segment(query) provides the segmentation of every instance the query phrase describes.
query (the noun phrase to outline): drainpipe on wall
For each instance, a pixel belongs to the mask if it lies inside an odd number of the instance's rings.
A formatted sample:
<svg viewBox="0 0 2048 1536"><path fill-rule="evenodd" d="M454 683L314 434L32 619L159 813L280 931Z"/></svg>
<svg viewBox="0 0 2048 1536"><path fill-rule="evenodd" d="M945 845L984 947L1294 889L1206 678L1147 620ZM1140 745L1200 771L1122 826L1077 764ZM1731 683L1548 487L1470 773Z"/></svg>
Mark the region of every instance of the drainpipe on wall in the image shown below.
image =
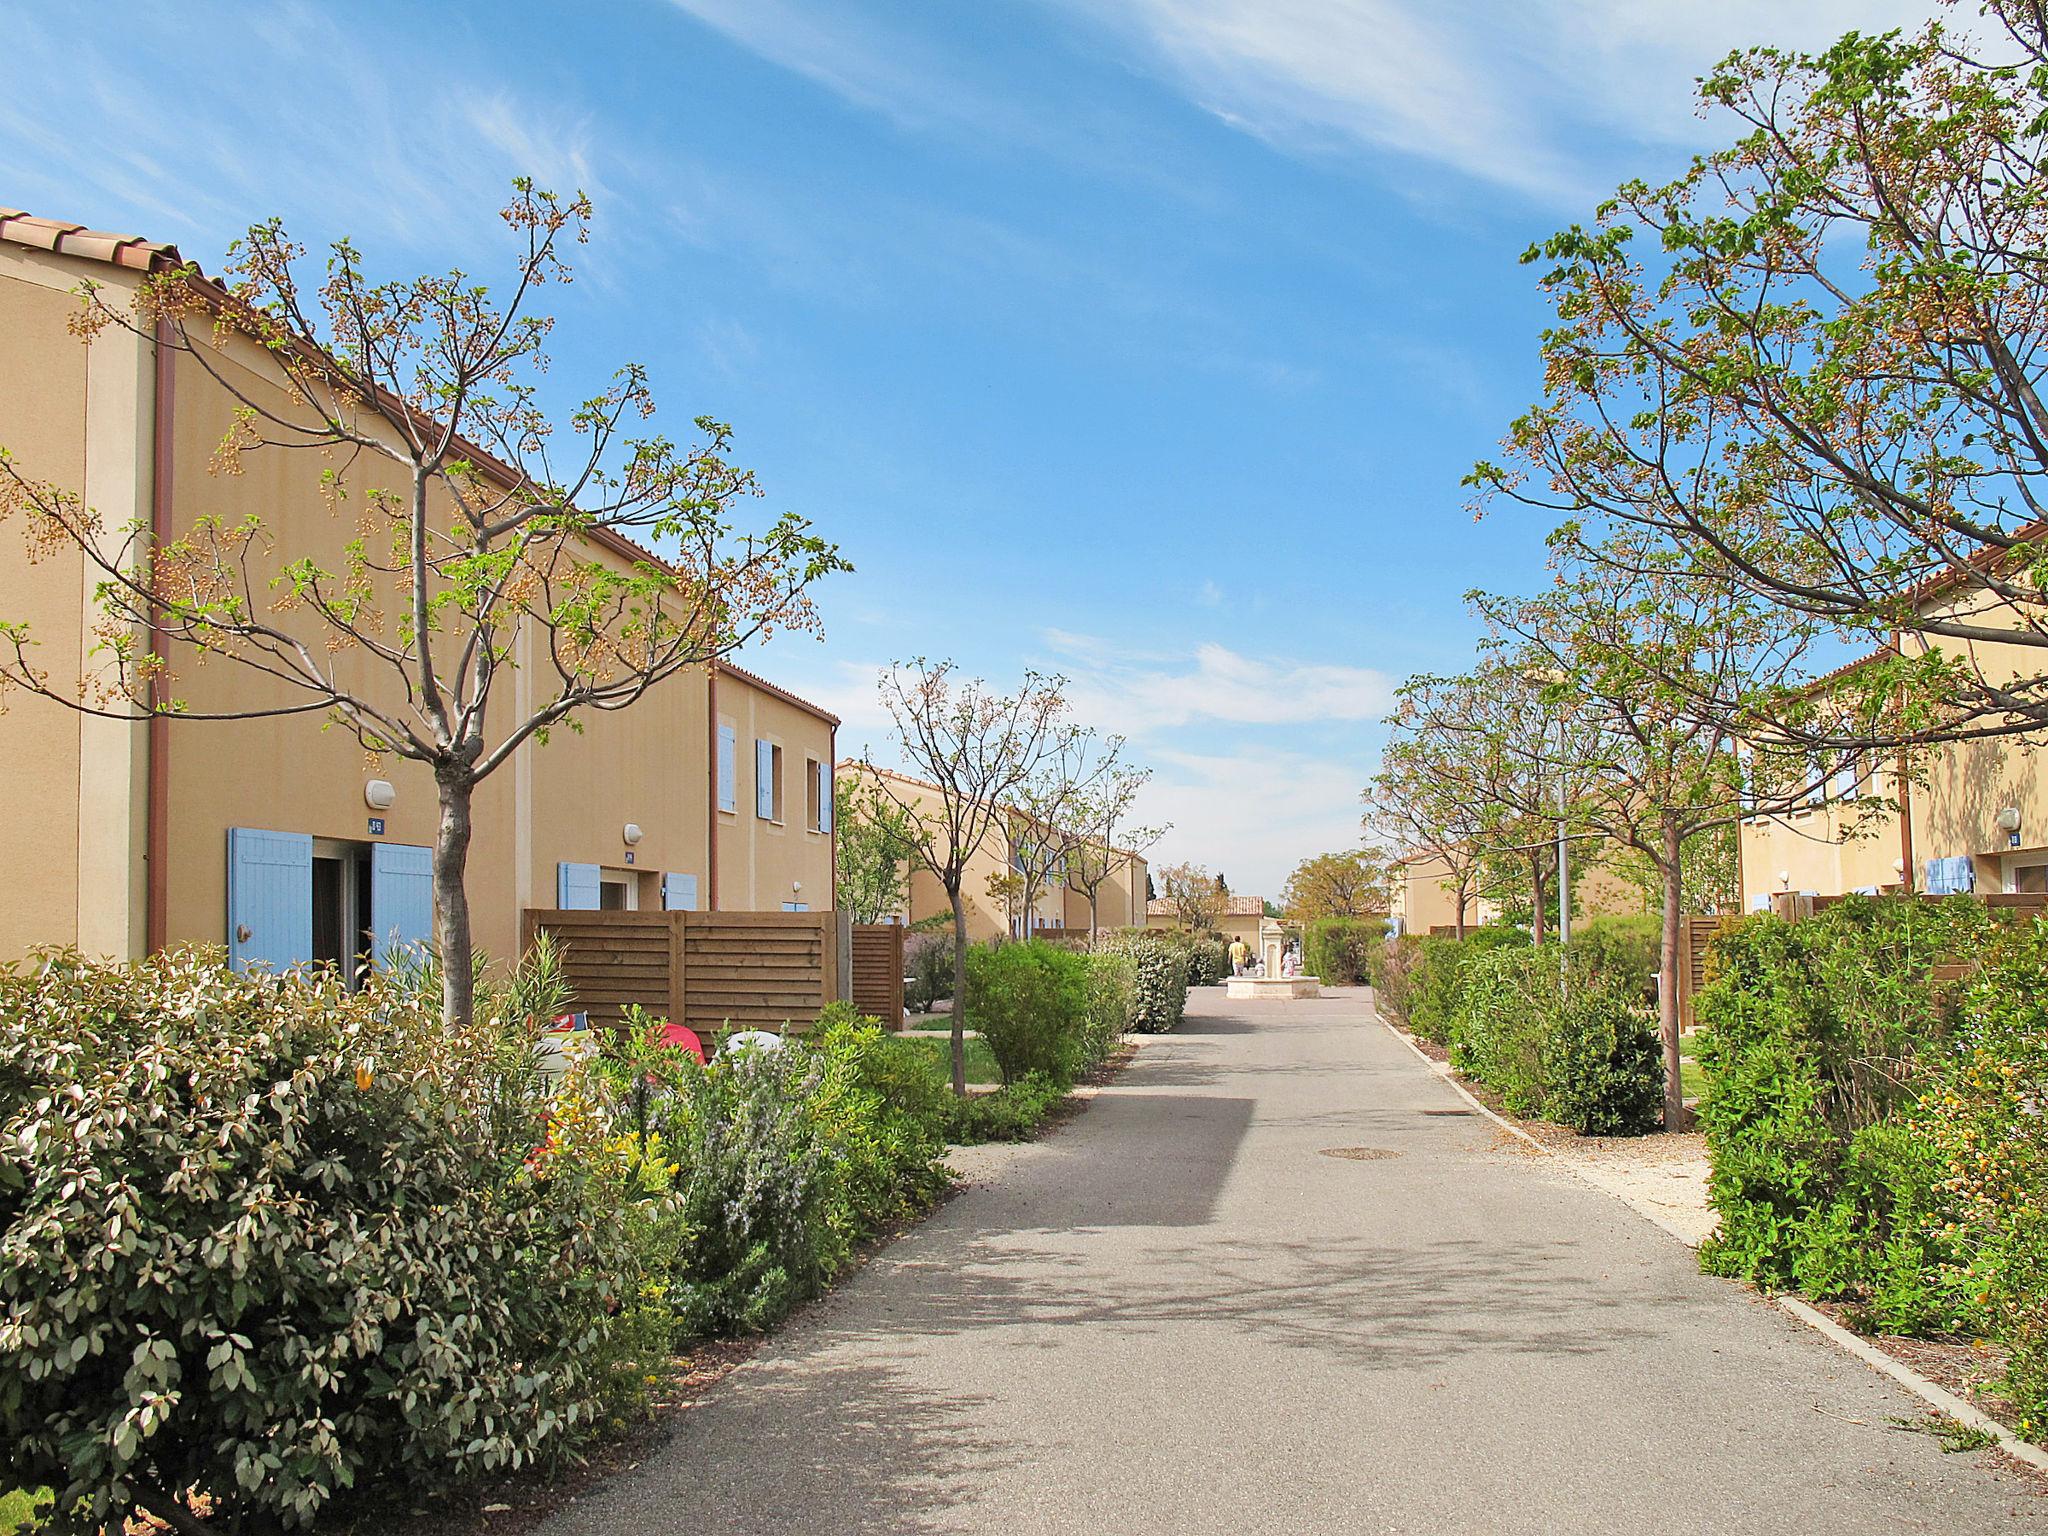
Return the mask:
<svg viewBox="0 0 2048 1536"><path fill-rule="evenodd" d="M150 954L162 950L167 943L168 865L169 718L161 710L161 678L153 678L150 685L151 712L146 723L147 747L145 834L146 846L145 948ZM171 538L173 474L173 398L175 355L168 319L158 317L154 333L154 385L152 407L151 559ZM167 658L168 638L161 621L161 610L152 604L148 640L152 654Z"/></svg>
<svg viewBox="0 0 2048 1536"><path fill-rule="evenodd" d="M717 704L719 663L715 658L710 665L707 688L708 785L707 804L708 828L707 857L707 910L719 911L718 876L719 806L718 802L719 732Z"/></svg>

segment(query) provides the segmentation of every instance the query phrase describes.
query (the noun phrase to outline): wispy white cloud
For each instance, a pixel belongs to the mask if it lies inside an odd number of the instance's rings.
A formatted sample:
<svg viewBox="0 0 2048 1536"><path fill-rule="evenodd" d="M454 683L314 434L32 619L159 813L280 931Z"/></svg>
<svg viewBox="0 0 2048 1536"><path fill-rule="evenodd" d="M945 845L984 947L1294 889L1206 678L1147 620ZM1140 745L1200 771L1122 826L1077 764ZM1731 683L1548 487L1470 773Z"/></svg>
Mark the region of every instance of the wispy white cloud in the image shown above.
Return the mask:
<svg viewBox="0 0 2048 1536"><path fill-rule="evenodd" d="M243 47L221 49L220 28L181 14L141 12L99 33L11 16L7 28L13 84L0 110L0 163L9 165L9 198L37 213L97 223L132 221L137 233L188 245L187 254L212 262L225 242L259 218L282 213L295 231L319 240L336 234L469 262L477 253L458 244L450 257L451 231L489 231L516 175L530 175L558 192L588 191L605 204L609 191L595 118L562 101L517 97L481 70L465 75L459 60L432 58L309 3L271 7L252 21Z"/></svg>
<svg viewBox="0 0 2048 1536"><path fill-rule="evenodd" d="M1070 679L1070 694L1080 718L1134 737L1199 721L1258 726L1374 721L1384 716L1391 702L1394 682L1382 672L1350 665L1279 660L1251 656L1211 641L1182 652L1151 652L1121 648L1088 636L1050 629L1044 637L1056 667Z"/></svg>
<svg viewBox="0 0 2048 1536"><path fill-rule="evenodd" d="M1146 755L1156 774L1141 798L1136 819L1151 825L1170 823L1173 828L1150 855L1155 865L1189 859L1226 874L1234 892L1275 898L1295 863L1313 854L1359 845L1358 794L1362 771L1355 761L1256 745L1241 751L1201 753L1156 747Z"/></svg>
<svg viewBox="0 0 2048 1536"><path fill-rule="evenodd" d="M1720 0L1502 0L1453 8L1393 0L1048 0L1104 26L1216 118L1285 149L1318 152L1351 150L1456 172L1548 202L1583 203L1611 178L1578 144L1587 127L1617 128L1638 139L1695 142L1704 130L1694 114L1691 81L1728 50L1749 44L1818 47L1852 27L1868 31L1925 20L1935 0Z"/></svg>

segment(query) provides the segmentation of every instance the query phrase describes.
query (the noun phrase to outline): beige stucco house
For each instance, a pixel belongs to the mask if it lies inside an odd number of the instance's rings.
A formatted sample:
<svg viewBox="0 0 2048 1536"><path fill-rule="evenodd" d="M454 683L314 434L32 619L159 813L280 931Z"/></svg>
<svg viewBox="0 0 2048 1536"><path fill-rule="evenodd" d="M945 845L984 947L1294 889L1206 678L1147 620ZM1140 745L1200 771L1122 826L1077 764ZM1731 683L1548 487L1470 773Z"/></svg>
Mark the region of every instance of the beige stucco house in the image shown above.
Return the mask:
<svg viewBox="0 0 2048 1536"><path fill-rule="evenodd" d="M1456 932L1460 919L1457 889L1450 863L1439 855L1411 851L1395 858L1389 863L1390 885L1389 916L1392 933L1427 935L1433 932ZM1466 899L1462 922L1468 927L1484 924L1497 915L1497 907L1483 895L1469 894Z"/></svg>
<svg viewBox="0 0 2048 1536"><path fill-rule="evenodd" d="M192 940L227 945L237 962L336 958L430 934L431 896L426 871L438 810L429 771L406 761L367 762L353 737L306 715L231 721L104 721L17 691L0 711L0 747L13 787L0 816L10 878L0 884L0 961L60 943L117 959ZM478 945L499 958L516 951L523 907L683 907L765 910L831 906L833 716L737 666L721 664L671 677L632 707L524 747L479 789L467 879ZM149 270L179 263L172 248L0 210L0 439L23 473L79 495L112 525L133 521L175 538L202 516L261 516L281 553L336 561L355 527L321 495L319 458L285 452L251 455L241 475L210 474L209 462L232 421L233 400L193 359L115 327L84 344L67 329L87 280L121 304ZM39 663L61 688L93 669L94 576L75 549L29 561L19 522L0 525L0 617L31 625ZM242 710L274 700L279 686L235 662L173 657L177 691L196 714ZM237 340L212 362L250 392L275 391L275 375ZM589 548L594 560L644 561L650 554L622 540ZM342 654L335 661L379 687L367 658Z"/></svg>
<svg viewBox="0 0 2048 1536"><path fill-rule="evenodd" d="M1029 913L1018 912L993 893L992 887L1015 870L1011 819L998 815L987 839L970 855L962 890L970 943L1049 930L1087 930L1091 924L1088 893L1055 879L1036 895ZM1115 849L1108 856L1108 873L1097 894L1097 924L1103 928L1142 925L1148 862L1135 851ZM943 825L941 792L931 784L893 771L873 768L856 760L839 764L839 778L851 782L869 774L886 781L887 792L899 805ZM950 904L940 881L927 869L913 865L907 869L907 900L892 920L911 924L950 912Z"/></svg>
<svg viewBox="0 0 2048 1536"><path fill-rule="evenodd" d="M1240 938L1256 953L1259 949L1265 902L1262 897L1228 895L1215 927L1226 942ZM1173 929L1181 926L1177 907L1169 900L1160 897L1149 902L1144 925L1155 929Z"/></svg>

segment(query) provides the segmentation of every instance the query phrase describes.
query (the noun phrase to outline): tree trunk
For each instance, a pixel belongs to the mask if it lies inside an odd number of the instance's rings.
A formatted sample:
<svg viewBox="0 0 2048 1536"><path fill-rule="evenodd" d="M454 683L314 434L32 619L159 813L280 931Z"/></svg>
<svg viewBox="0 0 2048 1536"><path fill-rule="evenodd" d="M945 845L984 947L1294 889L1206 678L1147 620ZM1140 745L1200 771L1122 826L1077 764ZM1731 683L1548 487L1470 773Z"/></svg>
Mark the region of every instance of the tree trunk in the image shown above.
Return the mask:
<svg viewBox="0 0 2048 1536"><path fill-rule="evenodd" d="M1540 853L1531 855L1531 884L1533 905L1531 925L1532 944L1540 947L1546 940L1546 885Z"/></svg>
<svg viewBox="0 0 2048 1536"><path fill-rule="evenodd" d="M1099 887L1090 888L1090 923L1089 930L1090 936L1089 945L1091 952L1096 947L1098 940L1098 911Z"/></svg>
<svg viewBox="0 0 2048 1536"><path fill-rule="evenodd" d="M1462 884L1457 890L1454 922L1455 926L1455 938L1461 942L1466 936L1466 916L1468 904L1468 892Z"/></svg>
<svg viewBox="0 0 2048 1536"><path fill-rule="evenodd" d="M966 1096L966 1053L964 1031L967 934L964 904L960 891L949 891L952 911L955 942L954 971L950 1039L953 1090L958 1097Z"/></svg>
<svg viewBox="0 0 2048 1536"><path fill-rule="evenodd" d="M1659 1018L1665 1068L1665 1128L1673 1132L1682 1128L1684 1114L1678 997L1678 971L1681 942L1681 863L1682 837L1676 824L1668 821L1663 825L1662 852L1659 871L1662 881L1662 923L1658 996Z"/></svg>
<svg viewBox="0 0 2048 1536"><path fill-rule="evenodd" d="M465 772L437 772L439 816L433 860L435 938L442 971L443 1022L450 1030L469 1027L474 1010L474 952L465 878L467 857L472 835L472 797L474 785Z"/></svg>

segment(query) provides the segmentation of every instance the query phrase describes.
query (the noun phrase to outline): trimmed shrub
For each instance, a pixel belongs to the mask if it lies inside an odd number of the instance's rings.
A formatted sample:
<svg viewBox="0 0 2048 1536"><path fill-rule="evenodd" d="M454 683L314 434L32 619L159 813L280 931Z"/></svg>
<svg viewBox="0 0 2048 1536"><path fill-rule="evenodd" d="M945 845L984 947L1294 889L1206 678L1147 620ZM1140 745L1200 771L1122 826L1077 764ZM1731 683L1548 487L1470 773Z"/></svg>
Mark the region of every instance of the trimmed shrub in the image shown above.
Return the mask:
<svg viewBox="0 0 2048 1536"><path fill-rule="evenodd" d="M1708 1086L1700 1117L1713 1163L1709 1189L1721 1226L1701 1255L1708 1271L1854 1304L1874 1323L1904 1331L1956 1325L1966 1310L1963 1289L1951 1279L1958 1255L1936 1220L1943 1169L1914 1131L1922 1098L1947 1076L1959 988L1932 981L1932 966L1982 949L1996 925L1981 902L1851 899L1799 924L1758 916L1716 939L1709 979L1694 1001Z"/></svg>
<svg viewBox="0 0 2048 1536"><path fill-rule="evenodd" d="M906 1007L929 1014L937 1003L950 1000L954 981L954 943L951 933L912 933L905 936Z"/></svg>
<svg viewBox="0 0 2048 1536"><path fill-rule="evenodd" d="M1309 973L1332 985L1356 985L1369 979L1373 953L1383 947L1387 924L1381 918L1327 917L1309 922L1303 940L1304 965Z"/></svg>
<svg viewBox="0 0 2048 1536"><path fill-rule="evenodd" d="M1131 1017L1131 1030L1143 1033L1165 1033L1177 1027L1184 1017L1187 998L1186 966L1178 950L1156 934L1142 929L1125 929L1103 937L1097 948L1104 952L1128 956L1136 963L1137 971Z"/></svg>
<svg viewBox="0 0 2048 1536"><path fill-rule="evenodd" d="M1221 939L1206 935L1192 938L1186 945L1189 986L1207 986L1220 984L1228 972L1229 967L1227 946Z"/></svg>
<svg viewBox="0 0 2048 1536"><path fill-rule="evenodd" d="M1638 1000L1636 983L1627 975L1608 977L1588 969L1576 973L1578 981L1561 1000L1544 1045L1544 1117L1588 1135L1646 1135L1662 1128L1665 1065L1656 1013Z"/></svg>
<svg viewBox="0 0 2048 1536"><path fill-rule="evenodd" d="M1464 940L1432 936L1419 938L1417 959L1407 978L1406 1021L1415 1032L1439 1044L1449 1044L1452 1023L1458 1012L1465 969L1477 958L1496 949L1529 946L1529 935L1522 930L1502 926L1473 928Z"/></svg>
<svg viewBox="0 0 2048 1536"><path fill-rule="evenodd" d="M1552 947L1500 947L1471 959L1463 971L1458 1009L1451 1030L1451 1057L1459 1069L1498 1091L1509 1112L1545 1118L1590 1135L1635 1135L1656 1129L1661 1123L1664 1071L1654 1016L1635 1000L1629 980L1603 975L1581 957Z"/></svg>
<svg viewBox="0 0 2048 1536"><path fill-rule="evenodd" d="M1082 1035L1089 1002L1087 964L1080 954L1036 940L976 947L968 953L966 1009L969 1021L988 1043L1006 1085L1034 1072L1066 1086L1085 1065Z"/></svg>
<svg viewBox="0 0 2048 1536"><path fill-rule="evenodd" d="M0 1468L15 1482L56 1488L56 1529L115 1527L138 1502L165 1511L173 1494L200 1488L224 1524L311 1525L350 1487L403 1486L407 1497L475 1475L561 1461L610 1418L637 1405L647 1371L668 1345L666 1311L643 1304L647 1254L675 1235L636 1201L636 1176L586 1115L554 1115L526 1033L487 1022L452 1036L403 989L381 980L351 996L325 971L262 978L229 973L218 950L187 950L116 968L52 954L0 975Z"/></svg>
<svg viewBox="0 0 2048 1536"><path fill-rule="evenodd" d="M1593 970L1647 1001L1654 1001L1654 979L1661 966L1661 918L1650 914L1604 915L1575 923L1567 947Z"/></svg>
<svg viewBox="0 0 2048 1536"><path fill-rule="evenodd" d="M1417 974L1422 958L1425 939L1411 934L1403 934L1390 939L1373 952L1371 976L1375 992L1375 1004L1381 1013L1398 1023L1409 1024Z"/></svg>
<svg viewBox="0 0 2048 1536"><path fill-rule="evenodd" d="M1107 1059L1122 1042L1124 1036L1133 1029L1137 1003L1138 962L1129 955L1095 952L1084 955L1087 972L1087 1006L1081 1033L1084 1064L1090 1068Z"/></svg>

